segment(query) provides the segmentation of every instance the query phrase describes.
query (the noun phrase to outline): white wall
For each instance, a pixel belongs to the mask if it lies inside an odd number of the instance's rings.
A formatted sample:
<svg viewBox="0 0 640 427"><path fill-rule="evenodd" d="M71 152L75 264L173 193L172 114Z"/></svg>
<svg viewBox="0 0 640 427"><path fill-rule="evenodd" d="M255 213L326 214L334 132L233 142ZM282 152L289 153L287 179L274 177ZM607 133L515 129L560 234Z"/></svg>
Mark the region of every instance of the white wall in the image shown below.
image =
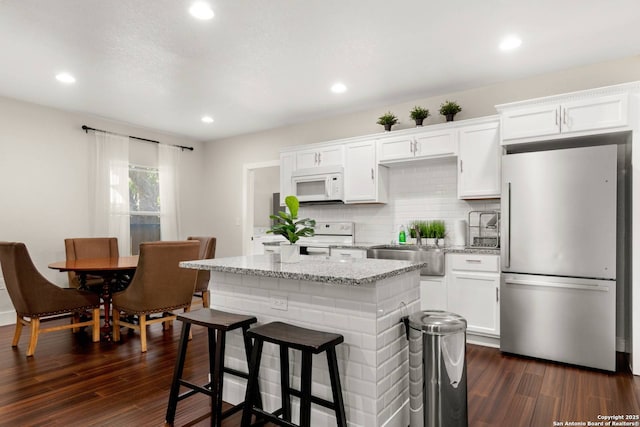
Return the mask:
<svg viewBox="0 0 640 427"><path fill-rule="evenodd" d="M440 103L446 99L457 100L464 110L456 116L456 120L497 114L493 105L514 101L638 80L640 73L640 56L628 58L561 71L525 79L499 83L475 89L425 98L419 98L405 103L381 106L374 109L281 128L214 141L207 144L205 152L208 166L206 179L212 186L207 208L215 227L214 233L218 238L217 256L232 256L242 254L241 230L242 184L242 164L278 159L279 149L283 147L319 142L381 132L381 127L375 123L378 117L389 109L399 116L401 123L393 129L413 127L408 111L415 105L423 105L436 115L425 120L425 125L445 121L436 113ZM395 218L386 222L398 223Z"/></svg>
<svg viewBox="0 0 640 427"><path fill-rule="evenodd" d="M65 259L63 238L89 236L89 203L88 168L89 144L94 138L92 133L86 134L80 129L83 125L170 143L195 147L195 152L184 151L185 173L179 178L182 197L182 210L181 227L185 237L190 234L211 234L213 230L207 222L208 217L202 208L202 199L208 196L202 191L205 165L203 143L84 115L67 112L0 97L0 241L19 241L25 243L38 270L49 279L62 286L67 286L66 275L47 268L48 263ZM0 290L0 324L15 322L12 305L5 290ZM145 159L144 152L154 148L153 144L132 142L135 146L131 157Z"/></svg>

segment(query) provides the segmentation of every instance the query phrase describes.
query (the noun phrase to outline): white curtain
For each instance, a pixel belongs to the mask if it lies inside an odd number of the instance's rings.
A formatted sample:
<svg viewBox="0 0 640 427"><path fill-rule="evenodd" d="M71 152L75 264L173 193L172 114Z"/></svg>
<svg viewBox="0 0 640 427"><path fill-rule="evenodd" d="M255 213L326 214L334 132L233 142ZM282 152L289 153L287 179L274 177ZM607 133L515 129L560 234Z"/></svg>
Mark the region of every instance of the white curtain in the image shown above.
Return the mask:
<svg viewBox="0 0 640 427"><path fill-rule="evenodd" d="M181 149L178 147L168 145L160 144L158 154L159 185L160 201L160 216L161 240L179 240L180 236L179 221L180 217L179 206L179 188L178 181L180 165Z"/></svg>
<svg viewBox="0 0 640 427"><path fill-rule="evenodd" d="M92 163L93 167L90 173L93 183L91 193L95 199L91 205L92 233L94 237L117 237L120 256L130 255L129 188L129 137L95 131L95 143L92 150Z"/></svg>

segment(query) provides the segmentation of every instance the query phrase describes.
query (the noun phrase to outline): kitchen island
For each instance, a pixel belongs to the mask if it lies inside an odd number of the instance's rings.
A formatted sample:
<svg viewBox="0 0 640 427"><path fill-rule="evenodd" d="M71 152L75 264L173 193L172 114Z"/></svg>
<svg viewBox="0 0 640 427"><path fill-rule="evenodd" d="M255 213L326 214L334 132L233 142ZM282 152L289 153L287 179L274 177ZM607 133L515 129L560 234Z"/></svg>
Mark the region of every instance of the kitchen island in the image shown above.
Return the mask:
<svg viewBox="0 0 640 427"><path fill-rule="evenodd" d="M222 310L255 315L260 324L278 320L304 327L343 334L345 341L336 348L347 417L350 426L408 426L408 384L407 343L401 317L419 309L419 270L425 264L402 261L364 259L339 259L321 256L302 256L301 262L292 264L280 263L279 255L256 255L249 256L182 262L180 267L211 270L211 307ZM276 346L265 344L260 373L260 385L265 409L272 411L280 407L279 356ZM332 400L326 358L321 354L313 359L313 394ZM225 365L237 369L247 370L240 332L228 333ZM223 399L231 403L237 403L244 399L245 381L226 376ZM312 426L335 426L334 412L317 405L312 405ZM300 352L291 351L290 359L294 365L291 370L293 387L300 388ZM294 421L298 415L297 399L293 399Z"/></svg>

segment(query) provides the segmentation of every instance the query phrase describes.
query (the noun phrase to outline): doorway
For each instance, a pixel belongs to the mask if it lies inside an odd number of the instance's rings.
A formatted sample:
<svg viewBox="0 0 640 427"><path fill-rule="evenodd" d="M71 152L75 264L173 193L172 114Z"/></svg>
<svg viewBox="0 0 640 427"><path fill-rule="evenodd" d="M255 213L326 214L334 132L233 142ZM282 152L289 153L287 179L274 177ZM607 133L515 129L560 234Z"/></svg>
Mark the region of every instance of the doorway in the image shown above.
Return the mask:
<svg viewBox="0 0 640 427"><path fill-rule="evenodd" d="M280 164L279 160L247 164L243 165L243 238L242 251L243 255L250 255L262 252L262 239L271 224L269 217L272 211L273 201L273 194L279 192L280 184Z"/></svg>

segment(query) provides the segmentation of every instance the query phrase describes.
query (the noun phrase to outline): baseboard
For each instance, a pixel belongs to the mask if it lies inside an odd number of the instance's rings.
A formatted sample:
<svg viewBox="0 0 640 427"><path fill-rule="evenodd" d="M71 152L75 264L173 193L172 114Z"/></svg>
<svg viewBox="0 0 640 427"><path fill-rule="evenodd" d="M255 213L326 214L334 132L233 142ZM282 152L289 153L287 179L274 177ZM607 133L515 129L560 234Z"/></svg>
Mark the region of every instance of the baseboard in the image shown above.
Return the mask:
<svg viewBox="0 0 640 427"><path fill-rule="evenodd" d="M15 324L16 322L16 314L15 310L10 310L8 311L0 312L0 326L11 325Z"/></svg>
<svg viewBox="0 0 640 427"><path fill-rule="evenodd" d="M495 348L500 348L500 339L496 337L491 337L483 335L479 335L467 332L467 343L478 345Z"/></svg>

